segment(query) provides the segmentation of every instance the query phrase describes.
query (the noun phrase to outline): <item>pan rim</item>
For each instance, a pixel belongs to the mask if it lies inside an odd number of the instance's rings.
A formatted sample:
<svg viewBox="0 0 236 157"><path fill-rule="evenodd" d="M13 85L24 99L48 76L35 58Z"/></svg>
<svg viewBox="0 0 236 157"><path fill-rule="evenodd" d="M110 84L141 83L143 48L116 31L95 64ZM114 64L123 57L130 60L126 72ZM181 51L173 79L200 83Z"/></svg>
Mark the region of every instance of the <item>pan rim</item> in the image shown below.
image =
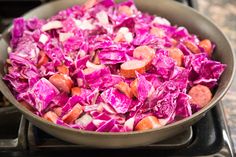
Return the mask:
<svg viewBox="0 0 236 157"><path fill-rule="evenodd" d="M217 29L218 33L220 33L225 39L230 48L231 53L233 57L232 59L233 61L231 77L230 77L229 81L223 90L220 94L215 100L211 102L205 107L200 110L189 117L183 119L167 125L159 128L156 128L143 131L120 132L99 132L83 130L72 128L68 128L70 127L63 126L49 122L41 117L38 116L29 111L21 106L19 102L15 99L13 105L25 115L29 116L33 118L39 122L48 125L49 127L53 127L57 129L65 130L76 133L81 134L91 135L108 136L126 136L149 133L156 131L165 130L173 128L178 125L187 123L188 121L201 115L205 113L209 110L216 105L216 103L220 101L225 94L226 94L232 83L234 78L235 72L235 55L231 44L228 38L219 28L214 22L194 9L175 1L168 2L170 3L174 3L174 5L178 5L180 7L193 13L207 21L211 25ZM24 16L22 17L28 16L26 15L30 13L37 9L39 9L47 5L52 5L57 3L61 3L62 0L51 2L42 5L31 10L22 15ZM12 26L9 26L3 33L3 34L7 34Z"/></svg>

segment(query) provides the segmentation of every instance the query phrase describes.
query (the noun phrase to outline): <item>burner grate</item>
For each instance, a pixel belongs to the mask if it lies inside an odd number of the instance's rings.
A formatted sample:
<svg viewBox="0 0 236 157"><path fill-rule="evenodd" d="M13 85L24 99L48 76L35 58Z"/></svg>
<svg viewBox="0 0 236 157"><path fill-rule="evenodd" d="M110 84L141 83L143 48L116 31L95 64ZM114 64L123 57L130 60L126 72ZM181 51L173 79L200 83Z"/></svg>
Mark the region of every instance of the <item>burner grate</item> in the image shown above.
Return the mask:
<svg viewBox="0 0 236 157"><path fill-rule="evenodd" d="M25 135L26 127L27 122L26 121L21 114L17 111L15 107L11 106L12 107L6 107L0 108L0 117L1 121L0 126L0 151L5 150L25 150L27 144Z"/></svg>
<svg viewBox="0 0 236 157"><path fill-rule="evenodd" d="M227 154L233 156L233 147L225 120L222 108L222 103L218 104L209 112L198 122L190 128L181 134L164 141L146 146L133 148L129 149L119 149L119 151L112 149L99 149L91 148L80 145L74 145L60 140L47 134L34 126L22 117L18 111L13 107L6 107L0 109L0 117L2 120L5 116L6 121L10 123L11 121L11 127L0 125L1 129L5 127L9 130L15 130L14 133L10 132L4 134L4 138L0 137L0 157L2 151L5 150L16 153L16 151L19 157L22 153L27 152L35 153L48 156L62 152L66 154L73 155L80 153L86 155L92 155L95 151L98 152L98 156L104 156L104 152L108 156L113 155L113 156L117 155L118 156L127 155L127 152L133 154L138 154L138 156L145 156L149 153L153 155L154 154L173 156L177 154L180 156L193 155L208 155L217 153L218 154ZM24 151L20 153L20 155L18 151ZM19 126L18 128L15 126Z"/></svg>
<svg viewBox="0 0 236 157"><path fill-rule="evenodd" d="M58 139L42 131L30 123L28 129L28 134L29 148L33 150L44 149L48 150L50 149L54 150L60 148L71 150L71 149L86 148L86 146L80 145L76 145L65 142ZM145 148L152 149L177 149L185 147L192 141L193 137L193 132L192 127L188 128L188 129L177 135L173 138L168 139L159 143L152 144L148 146L145 146Z"/></svg>
<svg viewBox="0 0 236 157"><path fill-rule="evenodd" d="M168 140L146 146L134 148L126 149L119 149L118 151L114 149L96 149L92 148L84 147L80 145L74 145L64 142L53 137L45 133L39 129L30 124L28 130L29 149L39 152L49 151L53 154L58 152L58 148L65 153L66 152L70 152L70 155L77 154L86 155L91 156L94 152L98 152L97 156L105 156L104 153L108 156L121 156L129 154L134 155L143 156L147 156L147 153L150 153L150 155L157 154L161 156L176 156L177 153L179 157L180 156L191 156L193 155L200 156L216 154L220 155L233 156L233 145L231 141L227 126L226 127L225 119L222 108L222 103L219 103L198 122L189 130L184 132L181 134L171 138Z"/></svg>

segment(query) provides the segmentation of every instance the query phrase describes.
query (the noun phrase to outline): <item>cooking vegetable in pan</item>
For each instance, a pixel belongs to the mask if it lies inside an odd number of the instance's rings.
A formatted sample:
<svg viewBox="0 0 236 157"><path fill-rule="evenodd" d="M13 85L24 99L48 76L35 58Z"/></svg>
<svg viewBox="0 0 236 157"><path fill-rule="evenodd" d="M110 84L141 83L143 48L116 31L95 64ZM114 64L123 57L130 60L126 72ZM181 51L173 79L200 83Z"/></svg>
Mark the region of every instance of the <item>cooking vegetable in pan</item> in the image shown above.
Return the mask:
<svg viewBox="0 0 236 157"><path fill-rule="evenodd" d="M190 116L198 110L204 107L211 101L213 88L217 87L217 82L227 65L211 59L212 54L216 45L208 39L199 39L196 35L192 34L184 27L173 25L166 19L139 11L131 0L117 4L110 0L89 0L82 6L77 5L62 11L48 19L31 18L31 19L18 18L14 20L11 32L11 50L9 54L8 71L4 78L17 99L31 108L32 112L53 123L78 129L102 132L118 132L139 131L161 127Z"/></svg>

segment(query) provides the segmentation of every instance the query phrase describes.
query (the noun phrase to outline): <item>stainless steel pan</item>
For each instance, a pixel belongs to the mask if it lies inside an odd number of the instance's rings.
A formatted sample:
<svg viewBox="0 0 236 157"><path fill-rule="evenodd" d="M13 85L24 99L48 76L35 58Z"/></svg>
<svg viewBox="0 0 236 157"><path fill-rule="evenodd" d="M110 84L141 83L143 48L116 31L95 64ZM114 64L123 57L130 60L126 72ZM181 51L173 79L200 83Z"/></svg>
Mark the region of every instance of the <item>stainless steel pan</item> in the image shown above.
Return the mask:
<svg viewBox="0 0 236 157"><path fill-rule="evenodd" d="M0 78L0 89L5 96L9 99L11 103L15 105L29 121L46 132L60 139L73 143L102 148L124 148L145 145L162 140L175 135L192 125L205 115L205 113L213 107L224 95L230 86L232 81L235 69L234 68L234 54L229 42L219 28L210 21L192 9L176 2L163 0L135 0L137 6L140 10L164 17L170 20L174 24L187 27L191 33L195 33L202 38L208 38L215 42L217 46L216 50L213 56L216 59L228 65L220 80L219 86L211 102L204 108L190 117L164 127L141 132L117 133L100 133L88 131L82 131L64 127L50 123L35 115L23 107L21 105L14 97L4 82ZM76 4L80 4L84 2L83 0L69 0L65 1L56 1L39 7L29 12L24 15L25 18L33 17L46 18L50 17L59 11ZM8 42L5 40L0 40L0 61L1 75L4 75L3 67L8 54L7 51ZM2 33L6 35L8 30Z"/></svg>

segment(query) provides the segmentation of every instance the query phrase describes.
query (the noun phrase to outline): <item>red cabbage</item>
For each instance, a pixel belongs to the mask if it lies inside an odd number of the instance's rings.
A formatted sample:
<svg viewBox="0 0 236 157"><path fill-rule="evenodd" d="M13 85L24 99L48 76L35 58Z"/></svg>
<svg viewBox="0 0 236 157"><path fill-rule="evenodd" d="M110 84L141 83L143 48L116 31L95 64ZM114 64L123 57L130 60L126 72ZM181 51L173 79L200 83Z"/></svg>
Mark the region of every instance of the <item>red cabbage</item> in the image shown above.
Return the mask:
<svg viewBox="0 0 236 157"><path fill-rule="evenodd" d="M187 94L190 88L199 84L207 86L212 90L216 87L226 65L212 59L199 44L201 40L195 35L190 33L185 27L173 26L167 19L139 11L132 0L128 0L117 4L112 0L99 0L94 3L87 3L81 6L77 5L59 12L48 19L33 18L29 19L18 18L13 21L9 51L9 57L6 63L6 73L3 78L19 102L27 103L34 109L33 113L42 117L49 112L54 112L59 115L56 124L77 129L101 132L125 132L134 131L138 122L148 116L155 116L159 120L161 127L190 116L200 109L198 104L191 104L191 97ZM71 79L69 83L65 80L58 84L68 89L68 93L58 90L49 80L50 76L61 75ZM144 51L141 58L135 58L134 51L139 46L148 46L156 52L151 56ZM146 65L140 69L132 69L135 64L122 70L121 65L128 61L140 59ZM168 51L172 48L177 48L183 53L182 64L178 66L175 60L175 56L170 56ZM77 116L77 118L70 122L66 121L63 116ZM136 74L129 79L125 74L126 72ZM189 45L185 43L190 43L196 49L197 53ZM212 53L216 47L212 41ZM57 108L61 113L56 112Z"/></svg>
<svg viewBox="0 0 236 157"><path fill-rule="evenodd" d="M117 113L121 113L123 114L127 112L131 103L131 100L125 95L119 92L117 89L113 88L110 88L108 89L101 94L102 97L104 101L105 102L111 105Z"/></svg>
<svg viewBox="0 0 236 157"><path fill-rule="evenodd" d="M138 100L141 102L143 102L153 93L155 89L154 88L150 82L146 80L145 76L141 75L138 73L136 73L138 82L137 85Z"/></svg>
<svg viewBox="0 0 236 157"><path fill-rule="evenodd" d="M41 112L47 108L49 104L55 96L59 94L59 92L57 88L50 83L47 79L43 78L36 82L35 85L31 88L33 89L29 89L29 91L27 91L32 99L34 103L34 108Z"/></svg>

